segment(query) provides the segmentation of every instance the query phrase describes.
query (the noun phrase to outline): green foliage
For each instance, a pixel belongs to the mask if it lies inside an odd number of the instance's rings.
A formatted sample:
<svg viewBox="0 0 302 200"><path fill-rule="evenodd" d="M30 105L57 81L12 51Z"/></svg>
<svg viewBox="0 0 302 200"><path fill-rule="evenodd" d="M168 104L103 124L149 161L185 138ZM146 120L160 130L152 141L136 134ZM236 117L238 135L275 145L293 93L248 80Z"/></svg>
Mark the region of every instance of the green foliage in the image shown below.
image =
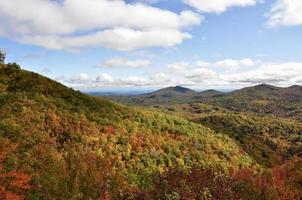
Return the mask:
<svg viewBox="0 0 302 200"><path fill-rule="evenodd" d="M209 105L226 109L230 111L241 112L248 112L256 115L265 116L269 115L296 119L302 121L302 86L295 85L287 88L282 88L263 84L227 93L224 93L212 90L201 92L190 91L186 93L175 92L170 88L166 88L146 95L128 96L114 96L109 98L115 101L128 105L161 107L173 109L169 111L178 111L178 108L173 107L171 108L170 105L181 104L205 103L208 108ZM197 109L194 109L194 112L202 112L201 108Z"/></svg>
<svg viewBox="0 0 302 200"><path fill-rule="evenodd" d="M295 121L275 118L255 117L249 115L237 114L210 114L195 120L215 130L229 135L239 141L244 150L259 163L267 166L271 166L275 164L280 164L282 160L291 157L300 153L299 149L301 146L301 140L299 140L302 129L302 124Z"/></svg>
<svg viewBox="0 0 302 200"><path fill-rule="evenodd" d="M9 64L0 66L0 150L5 152L5 157L1 161L0 174L21 173L27 186L30 178L30 187L21 187L22 191L18 193L27 199L149 199L298 199L301 195L301 149L301 123L295 120L272 117L260 117L247 110L237 109L211 101L217 98L232 98L209 90L201 96L193 91L177 88L167 91L161 91L147 101L158 105L158 109L135 108L119 105L102 98L92 97L73 90L40 75L23 70L16 64ZM163 96L178 103L192 98L197 101L201 98L211 104L199 103L166 105L166 100L160 101ZM257 95L258 103L265 104L264 99L268 89L277 103L275 88L269 88ZM290 105L299 105L299 95L290 96L288 92L281 93L290 97ZM255 99L246 96L247 92L243 92L247 102L246 106ZM249 114L240 113L236 111L248 111ZM180 93L184 94L174 98L173 95ZM12 188L6 187L4 191L9 192ZM300 88L290 88L295 91ZM2 190L0 186L0 198Z"/></svg>
<svg viewBox="0 0 302 200"><path fill-rule="evenodd" d="M239 146L228 136L216 133L208 128L176 116L169 115L156 111L144 109L131 108L116 104L101 98L92 97L73 90L40 75L22 70L15 64L8 64L0 69L0 83L3 87L0 96L0 142L6 141L9 151L4 166L6 170L21 170L31 175L33 187L28 194L28 199L93 199L106 198L119 199L123 196L138 188L149 189L153 187L153 174L165 172L169 167L181 167L185 169L193 167L214 167L226 171L230 168L237 168L256 165L248 155L242 152Z"/></svg>
<svg viewBox="0 0 302 200"><path fill-rule="evenodd" d="M215 96L210 98L201 99L201 101L208 104L222 107L233 111L242 112L249 112L254 114L263 116L272 115L282 117L292 118L302 120L302 86L293 86L286 88L281 88L273 86L267 85L259 85L252 87L246 88L236 91L222 95Z"/></svg>
<svg viewBox="0 0 302 200"><path fill-rule="evenodd" d="M20 127L19 129L16 125L8 124L0 124L0 137L4 137L10 139L12 141L17 142L24 138L22 138L22 134L20 132Z"/></svg>

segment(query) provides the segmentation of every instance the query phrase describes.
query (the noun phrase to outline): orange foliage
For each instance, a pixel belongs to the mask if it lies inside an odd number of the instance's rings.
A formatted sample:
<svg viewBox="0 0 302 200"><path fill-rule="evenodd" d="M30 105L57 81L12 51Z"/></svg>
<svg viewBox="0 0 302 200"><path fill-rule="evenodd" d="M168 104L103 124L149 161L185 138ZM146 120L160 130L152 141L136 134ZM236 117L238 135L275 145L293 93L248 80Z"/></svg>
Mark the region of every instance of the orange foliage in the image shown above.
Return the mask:
<svg viewBox="0 0 302 200"><path fill-rule="evenodd" d="M31 189L31 185L29 184L31 177L28 175L22 172L12 171L7 173L3 172L3 164L2 164L5 158L5 154L6 153L1 150L0 151L0 199L3 200L22 200L26 197L24 195L27 190Z"/></svg>

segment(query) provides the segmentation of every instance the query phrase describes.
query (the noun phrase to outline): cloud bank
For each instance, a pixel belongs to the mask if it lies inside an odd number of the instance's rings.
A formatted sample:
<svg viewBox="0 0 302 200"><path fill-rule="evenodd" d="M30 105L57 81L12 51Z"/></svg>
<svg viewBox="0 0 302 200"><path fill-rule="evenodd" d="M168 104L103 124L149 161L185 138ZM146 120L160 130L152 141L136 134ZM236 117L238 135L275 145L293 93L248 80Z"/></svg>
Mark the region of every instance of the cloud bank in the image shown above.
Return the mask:
<svg viewBox="0 0 302 200"><path fill-rule="evenodd" d="M87 75L83 75L74 76L60 81L65 84L74 87L93 87L116 86L154 86L161 87L174 85L178 85L202 87L221 87L228 88L237 87L260 84L264 83L283 86L298 84L302 83L302 62L289 62L279 63L255 61L249 58L244 58L242 59L227 59L213 62L197 61L191 63L183 61L169 64L161 71L145 76L133 76L117 77L106 73L102 73L96 77L90 77ZM233 66L236 70L236 71L228 69ZM78 77L78 81L74 80ZM205 63L208 65L202 64L200 63Z"/></svg>
<svg viewBox="0 0 302 200"><path fill-rule="evenodd" d="M105 61L100 64L98 64L99 67L108 68L137 68L146 67L150 65L152 61L143 59L145 60L140 59L132 60L125 58L112 58Z"/></svg>
<svg viewBox="0 0 302 200"><path fill-rule="evenodd" d="M104 47L124 51L134 50L142 48L155 47L171 47L182 43L183 41L192 37L187 31L188 28L198 25L202 22L203 16L188 10L177 13L148 5L139 3L133 4L129 4L122 0L91 0L87 1L79 0L65 0L61 1L45 0L18 0L18 2L5 0L0 0L0 16L1 20L0 31L0 36L12 39L21 43L41 46L49 49L64 50L70 50L94 47Z"/></svg>

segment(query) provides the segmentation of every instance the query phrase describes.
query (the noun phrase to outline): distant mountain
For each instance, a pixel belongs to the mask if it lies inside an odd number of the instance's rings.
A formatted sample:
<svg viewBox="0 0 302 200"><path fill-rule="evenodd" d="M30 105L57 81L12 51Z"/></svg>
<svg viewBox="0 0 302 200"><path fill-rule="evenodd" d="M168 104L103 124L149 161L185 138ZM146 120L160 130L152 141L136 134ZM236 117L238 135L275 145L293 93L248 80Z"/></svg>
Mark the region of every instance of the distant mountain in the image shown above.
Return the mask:
<svg viewBox="0 0 302 200"><path fill-rule="evenodd" d="M129 105L152 106L156 106L166 104L184 103L188 103L199 102L201 98L214 97L212 96L218 95L223 93L215 90L207 90L202 92L198 92L194 90L184 87L180 86L176 86L174 87L169 87L165 88L149 93L140 95L118 96L114 96L108 97L111 99L120 103L123 103Z"/></svg>
<svg viewBox="0 0 302 200"><path fill-rule="evenodd" d="M189 95L196 94L197 94L197 92L191 89L180 86L177 86L173 87L169 87L158 90L154 92L152 92L146 95L162 95L163 97L167 96L180 95L186 95L191 94Z"/></svg>
<svg viewBox="0 0 302 200"><path fill-rule="evenodd" d="M251 86L253 87L248 87L238 90L232 92L226 95L229 95L227 96L236 95L244 95L259 99L260 98L264 98L264 99L273 97L274 96L280 96L281 92L285 89L271 85L265 84L260 84L262 85Z"/></svg>
<svg viewBox="0 0 302 200"><path fill-rule="evenodd" d="M216 90L210 89L211 90L206 90L198 93L197 97L203 98L212 97L217 95L221 95L225 93Z"/></svg>
<svg viewBox="0 0 302 200"><path fill-rule="evenodd" d="M299 119L302 119L302 86L296 85L289 87L285 88L264 84L254 86L245 88L235 91L221 95L214 96L207 98L202 99L202 102L205 103L229 109L229 110L247 112L253 112L259 114L273 114L279 116L287 117L291 117Z"/></svg>
<svg viewBox="0 0 302 200"><path fill-rule="evenodd" d="M283 92L283 96L287 97L289 100L289 98L293 100L300 101L302 100L302 86L298 85L294 85L292 86L291 86L287 88L285 88L285 90Z"/></svg>
<svg viewBox="0 0 302 200"><path fill-rule="evenodd" d="M122 96L109 96L110 99L117 102L128 105L145 106L159 106L173 104L198 103L203 103L224 108L232 111L241 112L251 112L262 115L268 114L272 114L277 116L294 118L302 120L302 86L296 85L285 88L266 84L261 84L255 86L243 88L232 92L222 92L214 90L208 90L201 92L197 92L191 89L179 86L163 88L154 92L142 95Z"/></svg>
<svg viewBox="0 0 302 200"><path fill-rule="evenodd" d="M244 95L252 97L256 99L256 98L269 99L278 98L287 99L291 96L295 96L298 98L302 98L302 86L296 85L295 85L288 87L282 88L284 87L279 87L271 85L263 84L259 85L258 85L241 89L227 94L227 96L238 95ZM301 99L296 99L299 100Z"/></svg>
<svg viewBox="0 0 302 200"><path fill-rule="evenodd" d="M287 90L301 91L302 91L302 86L298 85L293 85L287 88Z"/></svg>

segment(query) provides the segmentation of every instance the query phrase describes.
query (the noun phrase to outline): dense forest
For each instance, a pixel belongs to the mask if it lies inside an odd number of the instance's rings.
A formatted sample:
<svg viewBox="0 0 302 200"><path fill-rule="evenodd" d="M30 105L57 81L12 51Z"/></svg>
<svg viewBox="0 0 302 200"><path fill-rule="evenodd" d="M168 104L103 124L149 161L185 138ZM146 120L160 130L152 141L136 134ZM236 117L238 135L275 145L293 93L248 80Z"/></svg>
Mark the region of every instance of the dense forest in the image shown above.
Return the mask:
<svg viewBox="0 0 302 200"><path fill-rule="evenodd" d="M124 105L120 102L132 102L133 97L113 98L117 103L102 97L93 97L74 90L52 80L35 73L23 70L16 63L0 66L0 199L53 200L53 199L72 200L156 199L161 200L221 200L228 199L299 200L302 196L302 143L301 100L300 85L281 91L269 88L270 94L261 88L239 93L224 94L216 91L208 91L202 94L180 88L169 88L167 95L165 90L142 98L151 98L163 99L146 107L145 101L138 107ZM195 99L181 102L178 93ZM258 97L254 95L255 91L261 91ZM280 103L286 100L287 104Z"/></svg>

